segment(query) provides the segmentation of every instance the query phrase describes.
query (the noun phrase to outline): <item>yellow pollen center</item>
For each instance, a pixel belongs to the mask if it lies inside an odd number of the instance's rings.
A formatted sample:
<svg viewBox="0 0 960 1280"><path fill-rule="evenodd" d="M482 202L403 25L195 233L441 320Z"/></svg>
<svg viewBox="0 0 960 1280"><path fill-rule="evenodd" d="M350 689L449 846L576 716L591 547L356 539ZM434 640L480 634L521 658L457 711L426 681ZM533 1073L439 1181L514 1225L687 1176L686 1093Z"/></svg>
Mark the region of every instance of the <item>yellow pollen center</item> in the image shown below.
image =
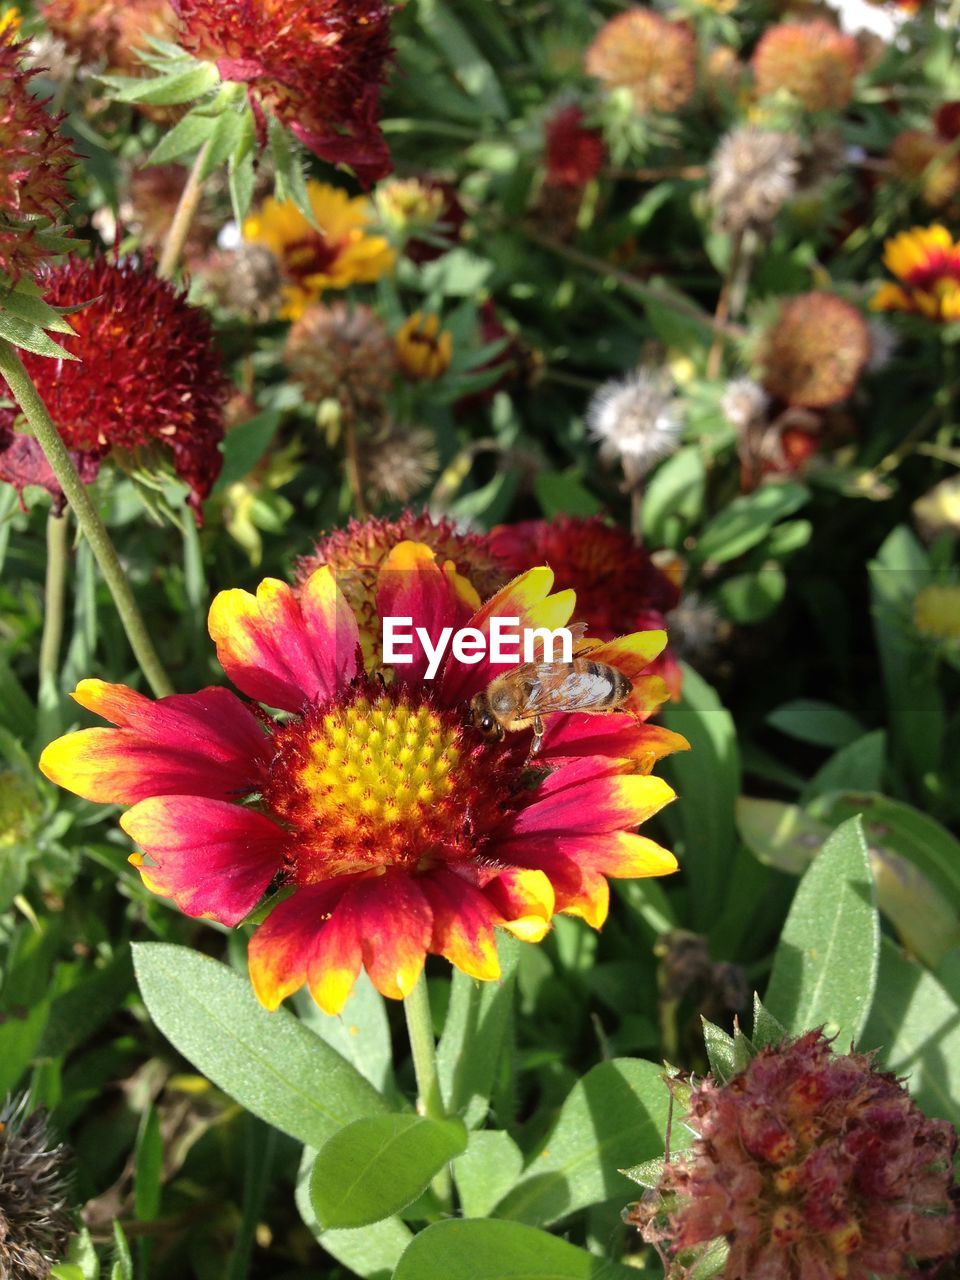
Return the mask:
<svg viewBox="0 0 960 1280"><path fill-rule="evenodd" d="M462 757L461 728L456 717L425 705L413 705L385 693L374 699L360 698L351 704L318 711L284 727L277 736L278 749L263 799L297 835L293 876L300 883L309 883L336 875L398 865L413 867L429 861L458 859L473 852L468 836L470 802L476 788L457 767Z"/></svg>

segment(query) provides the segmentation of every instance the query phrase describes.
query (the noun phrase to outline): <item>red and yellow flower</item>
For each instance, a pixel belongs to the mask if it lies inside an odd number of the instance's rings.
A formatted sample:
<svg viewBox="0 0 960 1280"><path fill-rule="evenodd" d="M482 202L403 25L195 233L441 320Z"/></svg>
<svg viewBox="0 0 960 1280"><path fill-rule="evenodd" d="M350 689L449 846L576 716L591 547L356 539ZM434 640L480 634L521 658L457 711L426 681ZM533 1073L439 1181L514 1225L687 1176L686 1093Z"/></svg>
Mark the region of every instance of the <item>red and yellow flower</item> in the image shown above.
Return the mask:
<svg viewBox="0 0 960 1280"><path fill-rule="evenodd" d="M752 61L757 91L762 96L786 90L808 111L841 110L849 104L853 96L855 79L860 70L861 58L856 38L842 32L826 19L817 18L809 21L779 24L768 29L757 44Z"/></svg>
<svg viewBox="0 0 960 1280"><path fill-rule="evenodd" d="M382 994L399 999L413 989L429 952L441 955L478 980L499 976L494 930L500 927L527 941L543 938L556 911L579 916L597 927L608 913L608 876L650 876L675 870L674 856L635 829L675 796L669 786L649 772L657 758L686 746L684 740L643 720L668 693L662 680L645 672L666 641L662 632L641 633L594 647L591 656L619 667L634 683L627 714L550 716L535 772L526 766L530 735L514 733L498 744L467 725L464 707L504 666L459 663L449 652L435 680L427 682L422 652L377 680L363 670L358 623L329 568L323 566L297 591L270 578L254 594L230 589L214 599L208 623L224 670L245 697L282 713L278 720L223 687L153 701L131 689L97 680L82 680L73 697L117 727L80 730L48 745L39 764L46 776L90 800L131 806L120 823L143 850L132 857L149 889L172 898L184 912L237 926L275 885L280 890L249 945L249 968L257 997L270 1009L305 984L327 1013L341 1010L362 967ZM521 627L566 625L575 607L573 592L551 593L553 574L541 566L512 581L483 607L470 583L421 543L395 545L378 574L378 614L409 617L436 639L443 627L473 626L488 635L493 616L519 617Z"/></svg>
<svg viewBox="0 0 960 1280"><path fill-rule="evenodd" d="M396 356L401 369L412 380L436 380L449 368L453 354L453 338L451 332L440 328L440 318L436 313L426 314L417 310L402 324L395 335Z"/></svg>
<svg viewBox="0 0 960 1280"><path fill-rule="evenodd" d="M224 81L244 84L259 122L267 111L284 124L312 152L329 163L348 163L363 183L371 183L391 171L390 155L378 123L379 93L389 65L391 6L383 0L300 0L292 5L282 0L172 0L180 22L179 41L199 58L213 61Z"/></svg>
<svg viewBox="0 0 960 1280"><path fill-rule="evenodd" d="M350 197L344 190L312 180L306 187L316 225L311 224L292 201L279 201L272 197L265 199L259 209L244 222L243 231L246 240L267 247L278 259L284 280L284 318L298 319L309 304L316 301L327 290L342 290L354 284L375 282L393 269L396 256L387 239L371 232L373 212L369 202L361 197Z"/></svg>
<svg viewBox="0 0 960 1280"><path fill-rule="evenodd" d="M955 242L949 231L943 225L935 224L927 228L917 227L901 232L885 242L883 259L885 266L901 283L888 282L881 285L871 300L872 309L880 311L899 311L921 315L933 320L948 322L960 320L960 241Z"/></svg>

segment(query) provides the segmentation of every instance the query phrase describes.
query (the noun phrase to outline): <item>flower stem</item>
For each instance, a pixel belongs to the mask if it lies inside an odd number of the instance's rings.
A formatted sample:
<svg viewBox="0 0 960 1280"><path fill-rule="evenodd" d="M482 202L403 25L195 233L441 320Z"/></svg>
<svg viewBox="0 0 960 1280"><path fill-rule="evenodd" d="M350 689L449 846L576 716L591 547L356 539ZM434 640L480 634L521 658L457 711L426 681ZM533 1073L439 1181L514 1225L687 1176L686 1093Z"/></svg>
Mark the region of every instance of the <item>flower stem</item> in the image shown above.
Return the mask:
<svg viewBox="0 0 960 1280"><path fill-rule="evenodd" d="M44 597L44 618L39 657L39 688L41 704L55 706L58 700L59 661L64 625L64 606L67 569L69 533L69 508L60 515L52 512L48 515L46 529L46 547L47 555Z"/></svg>
<svg viewBox="0 0 960 1280"><path fill-rule="evenodd" d="M446 1113L439 1082L436 1049L425 973L421 973L416 985L403 1002L418 1091L418 1111L430 1119L442 1119ZM445 1208L449 1208L453 1196L449 1168L443 1168L430 1183L434 1193Z"/></svg>
<svg viewBox="0 0 960 1280"><path fill-rule="evenodd" d="M197 155L179 199L175 212L164 242L156 273L163 279L171 279L176 271L201 199L202 191L202 174L209 143L204 143Z"/></svg>
<svg viewBox="0 0 960 1280"><path fill-rule="evenodd" d="M714 380L720 373L723 354L722 340L719 335L727 326L731 317L731 305L740 272L744 246L744 233L740 232L734 236L728 271L718 298L714 319L716 327L715 334L707 359L706 377Z"/></svg>
<svg viewBox="0 0 960 1280"><path fill-rule="evenodd" d="M42 399L17 352L7 341L0 339L0 372L40 446L92 550L109 588L132 650L154 694L159 697L173 693L173 686L153 645L110 537Z"/></svg>
<svg viewBox="0 0 960 1280"><path fill-rule="evenodd" d="M360 458L355 425L349 413L344 420L345 470L357 516L363 520L368 518L370 513L365 497Z"/></svg>

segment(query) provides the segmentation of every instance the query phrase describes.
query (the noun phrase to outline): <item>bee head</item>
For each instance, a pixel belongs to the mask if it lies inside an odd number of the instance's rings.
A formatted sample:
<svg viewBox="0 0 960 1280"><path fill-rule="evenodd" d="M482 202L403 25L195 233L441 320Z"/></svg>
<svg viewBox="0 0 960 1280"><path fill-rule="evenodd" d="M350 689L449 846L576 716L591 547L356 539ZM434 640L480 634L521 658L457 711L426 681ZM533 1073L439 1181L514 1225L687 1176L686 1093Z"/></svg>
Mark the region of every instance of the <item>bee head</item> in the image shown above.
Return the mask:
<svg viewBox="0 0 960 1280"><path fill-rule="evenodd" d="M489 702L485 693L476 695L471 701L467 715L467 722L479 731L485 738L502 738L503 731L498 721L492 714L489 707Z"/></svg>

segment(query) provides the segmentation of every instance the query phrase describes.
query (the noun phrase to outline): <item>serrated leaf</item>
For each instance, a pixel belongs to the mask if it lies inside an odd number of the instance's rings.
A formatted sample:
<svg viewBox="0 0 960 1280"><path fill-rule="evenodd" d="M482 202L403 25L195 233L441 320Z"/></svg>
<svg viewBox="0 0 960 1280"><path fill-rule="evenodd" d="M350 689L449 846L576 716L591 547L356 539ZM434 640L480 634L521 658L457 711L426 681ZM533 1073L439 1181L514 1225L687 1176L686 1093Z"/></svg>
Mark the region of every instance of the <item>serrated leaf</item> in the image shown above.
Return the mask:
<svg viewBox="0 0 960 1280"><path fill-rule="evenodd" d="M705 1018L701 1017L703 1039L711 1072L720 1082L725 1083L736 1071L734 1038Z"/></svg>
<svg viewBox="0 0 960 1280"><path fill-rule="evenodd" d="M126 83L120 83L120 78L114 78L111 86L114 98L120 102L163 106L180 104L193 101L205 95L219 83L220 77L214 63L192 62L189 66L147 79L132 79Z"/></svg>
<svg viewBox="0 0 960 1280"><path fill-rule="evenodd" d="M216 117L215 125L208 139L200 174L201 181L205 180L225 163L242 141L244 130L242 115L250 113L245 104L243 112L230 108L225 109Z"/></svg>
<svg viewBox="0 0 960 1280"><path fill-rule="evenodd" d="M156 1025L198 1070L261 1119L305 1143L321 1147L334 1132L359 1117L386 1112L386 1103L354 1067L283 1008L271 1014L258 1003L247 981L214 960L185 948L162 943L143 943L133 947L135 969L142 996Z"/></svg>
<svg viewBox="0 0 960 1280"><path fill-rule="evenodd" d="M756 991L753 998L753 1022L752 1039L755 1047L759 1049L780 1043L786 1035L785 1029L777 1019L769 1012L761 1001Z"/></svg>
<svg viewBox="0 0 960 1280"><path fill-rule="evenodd" d="M376 1116L358 1120L337 1131L318 1152L310 1180L310 1196L321 1227L345 1229L365 1226L390 1218L419 1198L436 1174L467 1148L467 1132L462 1122L454 1118L438 1120L409 1114Z"/></svg>
<svg viewBox="0 0 960 1280"><path fill-rule="evenodd" d="M76 332L63 313L32 291L26 292L19 288L3 293L0 299L0 313L7 314L44 329L70 335ZM80 310L79 306L70 310Z"/></svg>
<svg viewBox="0 0 960 1280"><path fill-rule="evenodd" d="M228 179L233 216L238 225L242 227L250 208L255 187L255 172L252 152L248 151L238 158L236 152L231 159L228 171Z"/></svg>
<svg viewBox="0 0 960 1280"><path fill-rule="evenodd" d="M195 154L211 135L216 127L216 118L192 110L180 120L161 140L148 157L148 164L155 165L168 163Z"/></svg>
<svg viewBox="0 0 960 1280"><path fill-rule="evenodd" d="M16 347L44 357L73 360L78 358L52 340L40 326L0 310L0 339L4 339Z"/></svg>
<svg viewBox="0 0 960 1280"><path fill-rule="evenodd" d="M879 924L869 860L861 822L858 816L836 829L800 882L778 944L765 1003L792 1036L822 1025L828 1035L836 1035L842 1053L855 1043L868 1018L876 984L879 949Z"/></svg>

